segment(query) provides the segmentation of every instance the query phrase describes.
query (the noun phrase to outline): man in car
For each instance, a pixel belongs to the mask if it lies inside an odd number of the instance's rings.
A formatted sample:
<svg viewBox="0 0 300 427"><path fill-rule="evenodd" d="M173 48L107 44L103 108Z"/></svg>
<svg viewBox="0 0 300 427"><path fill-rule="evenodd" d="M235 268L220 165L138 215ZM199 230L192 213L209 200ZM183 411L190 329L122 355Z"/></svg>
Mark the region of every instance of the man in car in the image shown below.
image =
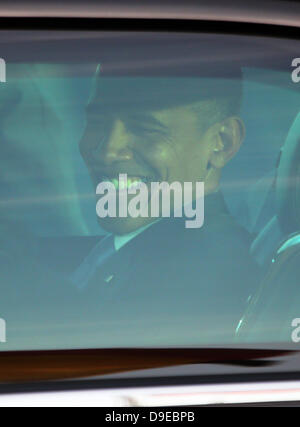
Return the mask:
<svg viewBox="0 0 300 427"><path fill-rule="evenodd" d="M222 169L238 152L244 137L244 125L239 116L242 89L240 70L235 70L234 79L201 79L193 77L168 78L154 77L108 77L98 68L94 89L87 110L87 125L80 144L80 152L87 166L95 188L103 181L113 183L117 196L120 191L118 180L120 174L126 174L128 188L142 181L150 189L151 182L186 183L203 182L205 190L204 209L204 225L199 228L185 228L185 218L173 217L169 218L120 216L99 218L99 225L109 233L102 241L99 237L82 237L76 250L74 240L72 251L78 253L78 261L71 268L70 281L78 291L81 307L85 307L86 316L95 320L101 318L103 339L109 335L111 341L120 343L120 335L126 343L140 334L140 343L146 342L147 331L151 331L151 343L168 338L168 342L177 342L180 334L183 343L231 340L248 298L257 282L257 270L248 253L250 240L245 230L238 226L228 212L219 187Z"/></svg>

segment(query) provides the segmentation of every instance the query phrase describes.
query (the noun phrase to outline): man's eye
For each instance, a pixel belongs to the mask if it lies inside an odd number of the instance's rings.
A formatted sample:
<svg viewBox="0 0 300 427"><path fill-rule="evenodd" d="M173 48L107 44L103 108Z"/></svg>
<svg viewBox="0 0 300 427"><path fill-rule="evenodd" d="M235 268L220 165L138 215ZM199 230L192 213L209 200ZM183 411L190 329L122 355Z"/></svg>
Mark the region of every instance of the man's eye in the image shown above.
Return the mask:
<svg viewBox="0 0 300 427"><path fill-rule="evenodd" d="M136 133L140 134L149 135L147 136L152 136L165 135L163 134L165 133L158 129L150 128L137 127L135 130Z"/></svg>
<svg viewBox="0 0 300 427"><path fill-rule="evenodd" d="M98 136L97 140L98 138L98 144L102 144L106 141L107 141L108 136L108 132L102 131L100 132L99 132Z"/></svg>
<svg viewBox="0 0 300 427"><path fill-rule="evenodd" d="M147 129L143 130L144 133L148 135L161 135L161 132L157 130L153 129Z"/></svg>

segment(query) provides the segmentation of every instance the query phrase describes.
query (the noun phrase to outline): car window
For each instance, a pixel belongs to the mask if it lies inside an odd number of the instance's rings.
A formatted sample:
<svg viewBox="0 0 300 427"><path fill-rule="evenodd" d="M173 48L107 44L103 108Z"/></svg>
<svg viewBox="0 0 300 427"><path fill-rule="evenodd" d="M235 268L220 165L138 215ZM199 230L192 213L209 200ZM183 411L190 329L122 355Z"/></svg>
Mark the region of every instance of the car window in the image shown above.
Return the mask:
<svg viewBox="0 0 300 427"><path fill-rule="evenodd" d="M0 198L1 212L0 351L13 350L131 347L227 346L237 342L265 343L276 342L292 343L297 335L300 296L297 287L297 263L291 263L298 255L298 240L294 240L292 256L283 244L299 231L298 217L299 179L298 157L300 97L299 42L291 39L209 34L28 31L2 31L0 46Z"/></svg>

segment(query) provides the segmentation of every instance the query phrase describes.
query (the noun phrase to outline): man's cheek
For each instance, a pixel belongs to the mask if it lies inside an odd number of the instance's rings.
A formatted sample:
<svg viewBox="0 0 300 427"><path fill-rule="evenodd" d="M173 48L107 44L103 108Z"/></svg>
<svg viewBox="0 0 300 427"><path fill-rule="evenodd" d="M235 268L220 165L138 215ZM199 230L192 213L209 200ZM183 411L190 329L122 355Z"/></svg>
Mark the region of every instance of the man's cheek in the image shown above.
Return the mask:
<svg viewBox="0 0 300 427"><path fill-rule="evenodd" d="M176 166L177 160L172 151L165 148L161 148L160 150L159 148L149 153L148 160L153 169L157 170L160 176L166 179L174 168Z"/></svg>

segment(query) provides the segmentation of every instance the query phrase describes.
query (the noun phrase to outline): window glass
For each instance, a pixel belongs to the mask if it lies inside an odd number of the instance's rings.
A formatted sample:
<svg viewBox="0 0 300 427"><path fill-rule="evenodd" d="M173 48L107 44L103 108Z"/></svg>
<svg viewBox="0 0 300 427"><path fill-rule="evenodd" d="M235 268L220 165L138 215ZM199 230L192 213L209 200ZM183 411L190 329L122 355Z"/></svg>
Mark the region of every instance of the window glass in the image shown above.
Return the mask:
<svg viewBox="0 0 300 427"><path fill-rule="evenodd" d="M0 39L0 245L0 350L114 347L227 346L236 343L297 343L300 312L300 294L297 283L300 248L298 233L300 226L299 184L300 140L300 76L299 41L284 39L210 34L2 31Z"/></svg>

